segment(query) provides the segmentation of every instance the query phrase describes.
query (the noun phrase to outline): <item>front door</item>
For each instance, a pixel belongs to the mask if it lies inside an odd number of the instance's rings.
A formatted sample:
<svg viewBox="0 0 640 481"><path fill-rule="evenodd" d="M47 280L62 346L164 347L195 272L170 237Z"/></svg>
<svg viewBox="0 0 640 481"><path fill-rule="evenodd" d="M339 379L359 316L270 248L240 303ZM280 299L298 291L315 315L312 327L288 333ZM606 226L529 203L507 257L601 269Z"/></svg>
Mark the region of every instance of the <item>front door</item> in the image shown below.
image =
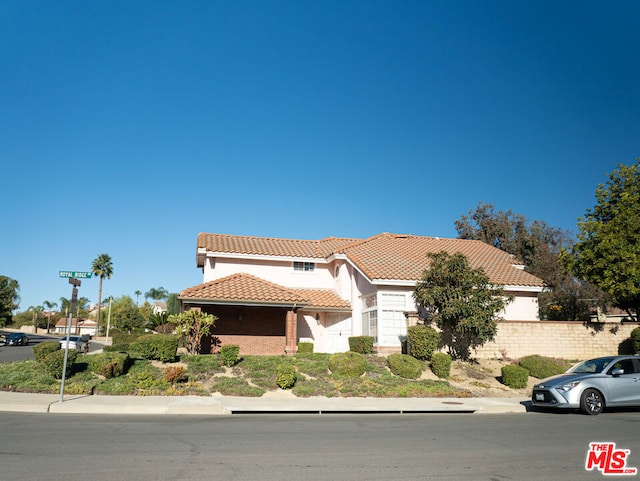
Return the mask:
<svg viewBox="0 0 640 481"><path fill-rule="evenodd" d="M327 314L326 319L326 327L325 331L326 335L326 352L330 353L345 352L349 350L349 345L348 340L351 335L352 329L351 322L351 318L349 314Z"/></svg>

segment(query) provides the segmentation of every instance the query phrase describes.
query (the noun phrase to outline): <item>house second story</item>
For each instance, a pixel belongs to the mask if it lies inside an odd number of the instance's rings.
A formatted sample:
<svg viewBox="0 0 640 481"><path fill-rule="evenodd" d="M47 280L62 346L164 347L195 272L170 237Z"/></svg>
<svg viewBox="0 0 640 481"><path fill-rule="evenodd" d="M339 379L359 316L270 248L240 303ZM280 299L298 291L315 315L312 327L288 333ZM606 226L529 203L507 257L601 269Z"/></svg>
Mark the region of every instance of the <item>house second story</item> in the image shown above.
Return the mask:
<svg viewBox="0 0 640 481"><path fill-rule="evenodd" d="M513 296L502 317L508 320L538 320L537 296L545 287L544 282L524 270L524 266L518 264L512 255L479 241L384 233L364 239L332 237L318 240L304 240L200 233L197 242L196 263L203 273L203 284L237 274L248 274L290 289L329 290L350 304L354 318L360 318L369 307L393 301L398 309L408 311L415 310L412 293L424 270L428 268L428 254L445 251L451 254L462 253L468 258L471 267L483 269L492 283L503 286L508 293Z"/></svg>

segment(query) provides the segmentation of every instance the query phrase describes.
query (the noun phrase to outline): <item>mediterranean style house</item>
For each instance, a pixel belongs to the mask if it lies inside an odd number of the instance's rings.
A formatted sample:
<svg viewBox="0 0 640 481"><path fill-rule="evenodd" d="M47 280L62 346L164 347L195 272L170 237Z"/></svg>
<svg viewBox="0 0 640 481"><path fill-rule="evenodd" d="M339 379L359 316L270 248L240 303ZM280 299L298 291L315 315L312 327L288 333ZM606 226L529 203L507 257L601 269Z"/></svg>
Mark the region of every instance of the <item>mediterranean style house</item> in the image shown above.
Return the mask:
<svg viewBox="0 0 640 481"><path fill-rule="evenodd" d="M365 239L331 237L319 240L301 240L200 233L197 240L196 265L203 271L203 283L182 291L178 297L183 310L198 309L218 317L212 333L223 344L238 344L241 354L280 354L297 352L298 342L313 342L315 352L335 353L349 350L348 341L349 336L374 336L376 351L380 353L399 352L409 323L414 323L418 316L412 292L427 266L427 254L442 251L465 254L473 268L483 268L492 283L502 285L513 298L501 316L505 320L531 321L538 320L538 295L545 287L542 280L526 272L523 265L518 265L512 255L479 241L384 233ZM203 339L203 353L211 351L211 338Z"/></svg>

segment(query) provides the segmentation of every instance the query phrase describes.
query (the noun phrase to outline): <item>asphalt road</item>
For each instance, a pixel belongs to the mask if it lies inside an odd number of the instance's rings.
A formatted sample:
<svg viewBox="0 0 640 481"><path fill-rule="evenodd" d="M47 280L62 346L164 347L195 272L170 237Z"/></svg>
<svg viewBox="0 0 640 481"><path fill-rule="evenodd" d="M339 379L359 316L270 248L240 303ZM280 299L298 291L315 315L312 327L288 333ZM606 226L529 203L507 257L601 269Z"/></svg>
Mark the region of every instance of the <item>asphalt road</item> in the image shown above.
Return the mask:
<svg viewBox="0 0 640 481"><path fill-rule="evenodd" d="M534 413L503 415L257 415L200 417L196 416L94 416L0 413L0 480L94 480L99 481L278 480L283 479L365 481L385 480L564 481L607 479L598 471L586 472L585 461L590 441L614 441L618 448L630 450L626 467L640 467L640 412L631 411L608 413L593 417L575 414Z"/></svg>
<svg viewBox="0 0 640 481"><path fill-rule="evenodd" d="M3 341L0 345L0 363L22 361L20 360L34 359L33 351L32 350L33 346L41 342L52 339L57 340L61 339L61 336L36 335L27 333L30 343L26 346L6 346ZM90 347L90 352L101 348L103 346L91 340ZM9 332L7 331L0 331L3 336Z"/></svg>

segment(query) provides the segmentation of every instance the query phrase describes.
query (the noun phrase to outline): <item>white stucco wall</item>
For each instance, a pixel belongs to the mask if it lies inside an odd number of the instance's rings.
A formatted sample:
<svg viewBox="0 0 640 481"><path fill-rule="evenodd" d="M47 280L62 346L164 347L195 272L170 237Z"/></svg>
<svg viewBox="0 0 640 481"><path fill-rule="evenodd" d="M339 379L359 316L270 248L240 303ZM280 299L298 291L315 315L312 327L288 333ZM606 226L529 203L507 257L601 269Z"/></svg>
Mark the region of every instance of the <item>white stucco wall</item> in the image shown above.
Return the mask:
<svg viewBox="0 0 640 481"><path fill-rule="evenodd" d="M310 272L294 271L292 261L241 259L218 258L208 258L204 268L203 281L205 283L238 273L246 273L286 287L301 288L317 288L330 289L334 288L334 281L330 265L315 263L315 270Z"/></svg>
<svg viewBox="0 0 640 481"><path fill-rule="evenodd" d="M530 320L539 320L538 301L538 293L534 292L520 292L511 292L514 296L513 301L508 304L501 315L504 320L513 320L517 321Z"/></svg>

